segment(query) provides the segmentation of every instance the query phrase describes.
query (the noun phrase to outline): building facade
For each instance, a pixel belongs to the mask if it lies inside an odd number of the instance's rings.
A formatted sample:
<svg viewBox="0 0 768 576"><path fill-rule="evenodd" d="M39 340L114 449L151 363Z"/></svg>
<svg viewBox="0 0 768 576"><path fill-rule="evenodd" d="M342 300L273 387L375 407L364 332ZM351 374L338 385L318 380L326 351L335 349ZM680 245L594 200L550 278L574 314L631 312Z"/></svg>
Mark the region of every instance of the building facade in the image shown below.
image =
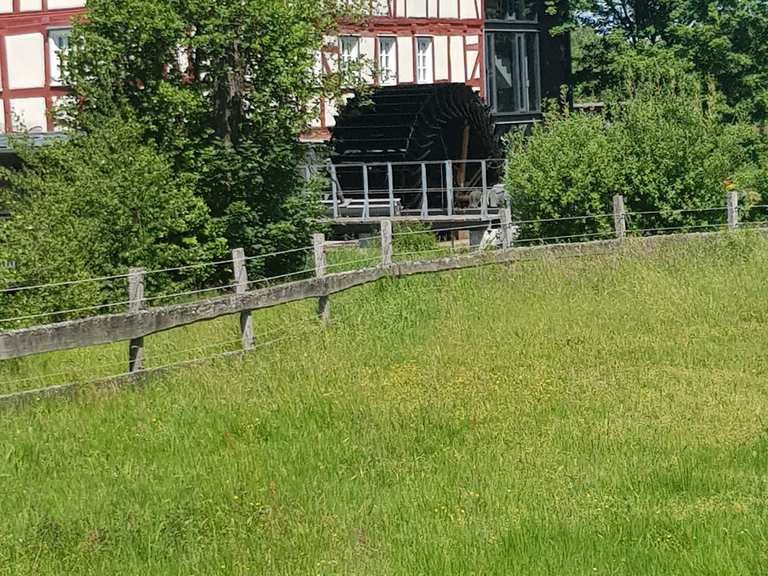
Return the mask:
<svg viewBox="0 0 768 576"><path fill-rule="evenodd" d="M37 133L55 131L55 122L50 112L58 99L67 96L67 88L61 85L59 70L59 53L67 48L72 18L83 12L86 0L0 0L0 86L2 97L0 101L0 128L3 132L26 131Z"/></svg>
<svg viewBox="0 0 768 576"><path fill-rule="evenodd" d="M548 30L560 23L544 9L545 0L372 0L373 15L363 24L341 23L339 38L328 38L317 67L329 73L342 62L366 61L365 79L372 85L389 86L448 83L462 83L469 86L486 100L498 124L510 125L529 122L540 114L543 98L558 96L561 86L570 82L570 57L569 42L566 36L553 37ZM59 78L59 53L67 48L72 18L84 12L86 0L0 0L0 131L52 132L57 128L50 112L57 100L68 95ZM333 103L323 102L310 139L326 140L338 112Z"/></svg>

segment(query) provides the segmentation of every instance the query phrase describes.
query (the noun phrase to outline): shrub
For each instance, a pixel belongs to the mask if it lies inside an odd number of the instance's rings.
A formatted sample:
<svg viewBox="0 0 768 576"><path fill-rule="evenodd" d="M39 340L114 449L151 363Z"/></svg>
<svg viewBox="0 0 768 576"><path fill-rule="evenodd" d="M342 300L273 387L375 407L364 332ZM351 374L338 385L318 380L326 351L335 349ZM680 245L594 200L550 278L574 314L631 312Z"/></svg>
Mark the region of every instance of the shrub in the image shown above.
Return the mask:
<svg viewBox="0 0 768 576"><path fill-rule="evenodd" d="M629 228L640 229L703 225L722 222L726 212L675 212L680 209L695 210L723 206L725 195L724 181L733 180L749 201L757 200L767 193L765 171L760 161L765 146L761 138L750 126L723 123L717 113L718 99L713 93L701 90L701 81L691 76L666 83L661 76L631 87L628 99L615 98L602 116L554 111L548 114L544 125L535 127L529 138L518 134L510 138L506 185L515 217L522 220L532 220L609 214L614 194L624 195L628 212L658 211L662 214L630 218ZM536 223L522 227L525 236L597 233L609 230L612 223L610 217L551 223Z"/></svg>
<svg viewBox="0 0 768 576"><path fill-rule="evenodd" d="M113 120L97 131L40 147L33 147L21 142L16 145L24 166L18 171L3 171L2 176L6 183L0 202L11 212L11 217L0 225L0 260L16 261L15 269L0 270L0 286L26 285L125 274L128 268L134 266L156 269L212 261L226 254L226 244L210 217L206 203L194 194L193 182L175 177L169 162L151 146L140 142L137 128L130 123ZM90 306L126 299L125 282L118 281L25 292L0 294L3 316ZM148 278L148 291L155 293L200 285L213 271L208 268L198 268L178 273L154 275Z"/></svg>

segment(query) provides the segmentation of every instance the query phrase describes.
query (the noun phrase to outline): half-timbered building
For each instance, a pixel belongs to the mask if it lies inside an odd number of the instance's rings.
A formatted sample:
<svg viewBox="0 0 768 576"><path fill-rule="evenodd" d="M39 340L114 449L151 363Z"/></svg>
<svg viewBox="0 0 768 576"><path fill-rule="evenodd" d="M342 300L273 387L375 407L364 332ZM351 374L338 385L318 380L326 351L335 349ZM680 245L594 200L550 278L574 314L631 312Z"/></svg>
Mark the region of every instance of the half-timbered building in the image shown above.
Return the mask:
<svg viewBox="0 0 768 576"><path fill-rule="evenodd" d="M363 23L341 23L339 37L328 39L319 64L324 70L332 70L339 62L362 61L370 63L366 78L371 84L386 87L391 86L460 83L470 87L486 101L499 125L529 122L540 114L543 98L557 96L561 86L569 81L569 53L567 37L549 35L549 30L558 23L544 8L545 0L372 0L372 16ZM68 94L59 77L59 53L67 48L72 17L85 10L86 0L0 0L0 132L23 131L46 133L57 129L51 112L57 100ZM333 103L323 102L312 132L313 139L327 139L339 113Z"/></svg>

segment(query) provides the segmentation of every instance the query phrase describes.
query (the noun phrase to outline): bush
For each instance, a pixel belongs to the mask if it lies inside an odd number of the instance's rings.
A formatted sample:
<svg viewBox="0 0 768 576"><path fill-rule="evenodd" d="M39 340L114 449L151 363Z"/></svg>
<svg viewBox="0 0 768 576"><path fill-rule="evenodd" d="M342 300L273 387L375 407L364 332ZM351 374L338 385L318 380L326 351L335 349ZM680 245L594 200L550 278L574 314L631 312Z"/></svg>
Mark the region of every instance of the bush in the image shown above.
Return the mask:
<svg viewBox="0 0 768 576"><path fill-rule="evenodd" d="M628 212L660 211L661 215L647 215L630 219L629 228L642 229L699 225L723 222L726 212L674 212L680 209L693 210L725 206L725 181L734 181L748 201L756 201L767 193L765 171L761 164L764 142L750 126L723 123L717 114L718 98L712 93L701 90L701 82L693 76L679 77L668 83L661 77L632 86L627 99L616 97L601 116L556 111L548 114L544 125L535 127L529 137L518 134L509 138L509 159L506 184L515 218L531 220L610 214L614 194L624 195ZM536 223L522 227L527 237L606 232L613 225L609 217L554 223Z"/></svg>
<svg viewBox="0 0 768 576"><path fill-rule="evenodd" d="M16 145L24 166L18 171L2 171L6 186L1 192L0 203L10 211L11 217L0 225L0 260L16 261L15 269L0 269L0 281L3 286L26 285L125 274L128 268L134 266L156 269L211 261L226 255L226 243L211 219L205 202L194 194L193 182L176 178L169 162L151 146L140 142L138 130L130 123L114 120L95 132L40 147L33 147L20 141ZM83 307L126 299L125 280L44 290L0 294L0 304L4 316ZM153 275L147 279L149 293L178 290L200 285L213 271L209 268L199 268L178 273Z"/></svg>

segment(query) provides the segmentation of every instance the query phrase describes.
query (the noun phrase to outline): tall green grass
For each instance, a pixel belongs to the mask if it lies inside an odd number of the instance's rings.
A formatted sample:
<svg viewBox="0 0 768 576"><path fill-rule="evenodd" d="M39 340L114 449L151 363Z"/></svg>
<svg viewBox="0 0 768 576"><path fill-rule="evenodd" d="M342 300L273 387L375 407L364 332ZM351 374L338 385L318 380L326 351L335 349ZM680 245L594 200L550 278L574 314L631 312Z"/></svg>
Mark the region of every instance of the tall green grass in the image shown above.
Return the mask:
<svg viewBox="0 0 768 576"><path fill-rule="evenodd" d="M311 302L254 314L256 330L294 325L296 336L239 360L220 360L155 379L147 387L123 392L88 391L74 401L48 401L0 415L0 575L106 574L584 574L762 574L768 564L768 388L768 240L739 235L646 253L632 246L620 256L553 260L383 282L332 297L332 325L316 329ZM147 339L160 350L237 335L237 319L231 318ZM14 375L40 372L42 358L16 362ZM104 350L72 353L82 367Z"/></svg>

